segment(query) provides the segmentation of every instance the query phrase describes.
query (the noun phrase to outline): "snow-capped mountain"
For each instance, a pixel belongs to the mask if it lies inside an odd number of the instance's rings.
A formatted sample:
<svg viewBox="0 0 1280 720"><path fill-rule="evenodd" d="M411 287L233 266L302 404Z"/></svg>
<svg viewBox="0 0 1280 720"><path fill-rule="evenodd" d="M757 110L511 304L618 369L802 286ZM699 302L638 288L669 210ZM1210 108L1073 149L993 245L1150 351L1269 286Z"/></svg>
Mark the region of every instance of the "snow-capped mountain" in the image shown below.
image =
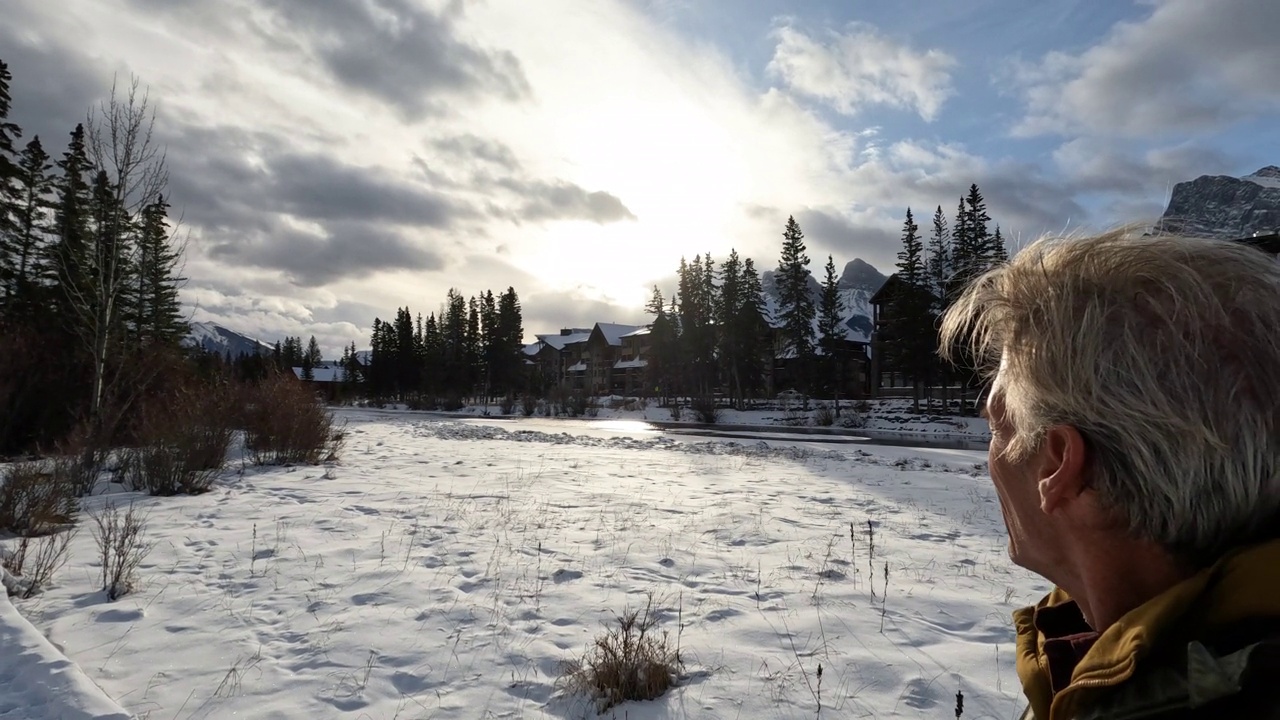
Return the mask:
<svg viewBox="0 0 1280 720"><path fill-rule="evenodd" d="M269 353L274 349L271 345L233 331L211 322L192 322L190 326L190 331L183 344L188 347L198 347L210 352L215 352L222 355L230 354L234 358L242 354Z"/></svg>
<svg viewBox="0 0 1280 720"><path fill-rule="evenodd" d="M1280 229L1280 166L1267 166L1250 175L1239 178L1227 176L1202 176L1194 180L1175 184L1169 205L1160 221L1161 228L1167 231L1193 235L1232 239L1247 237L1257 233L1270 233Z"/></svg>
<svg viewBox="0 0 1280 720"><path fill-rule="evenodd" d="M870 299L887 278L872 266L861 259L855 259L847 263L838 281L839 293L845 318L846 335L848 339L861 342L869 342L873 327ZM761 274L761 282L770 315L777 323L778 293L774 269ZM821 284L811 273L808 280L810 293L817 307L821 296Z"/></svg>

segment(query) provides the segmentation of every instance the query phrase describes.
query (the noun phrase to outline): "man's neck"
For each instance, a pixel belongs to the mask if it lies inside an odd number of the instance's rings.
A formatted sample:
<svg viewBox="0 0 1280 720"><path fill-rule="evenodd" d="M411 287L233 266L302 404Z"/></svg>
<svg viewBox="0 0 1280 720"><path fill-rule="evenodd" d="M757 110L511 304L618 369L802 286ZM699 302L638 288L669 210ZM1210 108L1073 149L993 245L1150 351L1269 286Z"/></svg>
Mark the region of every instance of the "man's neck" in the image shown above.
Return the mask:
<svg viewBox="0 0 1280 720"><path fill-rule="evenodd" d="M1103 632L1127 613L1164 592L1191 575L1172 555L1154 543L1108 537L1081 544L1076 551L1071 575L1058 583L1078 603L1087 622L1098 632Z"/></svg>

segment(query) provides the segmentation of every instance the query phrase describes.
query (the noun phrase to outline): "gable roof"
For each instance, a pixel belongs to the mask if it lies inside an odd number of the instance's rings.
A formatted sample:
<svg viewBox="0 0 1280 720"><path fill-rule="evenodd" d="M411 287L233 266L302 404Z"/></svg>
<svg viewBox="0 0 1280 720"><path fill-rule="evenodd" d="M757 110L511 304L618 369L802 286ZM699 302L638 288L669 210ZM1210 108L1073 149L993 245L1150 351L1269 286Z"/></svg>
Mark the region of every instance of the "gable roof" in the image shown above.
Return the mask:
<svg viewBox="0 0 1280 720"><path fill-rule="evenodd" d="M592 332L592 337L599 333L607 343L612 346L620 346L622 336L633 334L645 326L626 325L610 323L596 323Z"/></svg>
<svg viewBox="0 0 1280 720"><path fill-rule="evenodd" d="M540 334L536 336L541 342L557 350L563 350L566 345L579 343L588 340L590 336L590 332L576 333L568 335L554 334Z"/></svg>

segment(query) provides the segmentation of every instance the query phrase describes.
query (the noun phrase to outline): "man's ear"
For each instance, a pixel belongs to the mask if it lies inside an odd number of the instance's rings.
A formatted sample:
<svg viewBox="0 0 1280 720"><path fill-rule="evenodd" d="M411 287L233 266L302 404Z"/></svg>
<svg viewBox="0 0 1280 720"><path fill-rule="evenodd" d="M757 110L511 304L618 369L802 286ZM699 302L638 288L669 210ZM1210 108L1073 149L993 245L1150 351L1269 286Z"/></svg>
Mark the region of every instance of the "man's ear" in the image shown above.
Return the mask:
<svg viewBox="0 0 1280 720"><path fill-rule="evenodd" d="M1084 474L1086 463L1086 449L1083 437L1076 428L1066 425L1050 427L1043 437L1037 457L1036 471L1042 511L1047 514L1051 514L1079 496L1088 488Z"/></svg>

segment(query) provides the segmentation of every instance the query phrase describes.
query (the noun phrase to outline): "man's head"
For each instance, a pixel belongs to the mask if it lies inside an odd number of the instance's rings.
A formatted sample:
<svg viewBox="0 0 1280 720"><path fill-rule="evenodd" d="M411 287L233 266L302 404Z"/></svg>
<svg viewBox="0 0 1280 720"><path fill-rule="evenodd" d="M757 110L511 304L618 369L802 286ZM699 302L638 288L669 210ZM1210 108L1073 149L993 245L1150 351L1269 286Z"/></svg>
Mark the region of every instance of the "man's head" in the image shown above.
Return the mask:
<svg viewBox="0 0 1280 720"><path fill-rule="evenodd" d="M1057 561L1065 539L1055 525L1106 522L1130 539L1153 542L1187 564L1205 565L1232 547L1276 535L1280 512L1280 266L1257 250L1229 242L1161 236L1138 237L1116 232L1092 238L1041 240L1022 250L1010 263L977 279L944 316L942 331L944 354L967 345L993 380L989 410L993 430L991 468L1011 534L1014 560L1042 574Z"/></svg>

